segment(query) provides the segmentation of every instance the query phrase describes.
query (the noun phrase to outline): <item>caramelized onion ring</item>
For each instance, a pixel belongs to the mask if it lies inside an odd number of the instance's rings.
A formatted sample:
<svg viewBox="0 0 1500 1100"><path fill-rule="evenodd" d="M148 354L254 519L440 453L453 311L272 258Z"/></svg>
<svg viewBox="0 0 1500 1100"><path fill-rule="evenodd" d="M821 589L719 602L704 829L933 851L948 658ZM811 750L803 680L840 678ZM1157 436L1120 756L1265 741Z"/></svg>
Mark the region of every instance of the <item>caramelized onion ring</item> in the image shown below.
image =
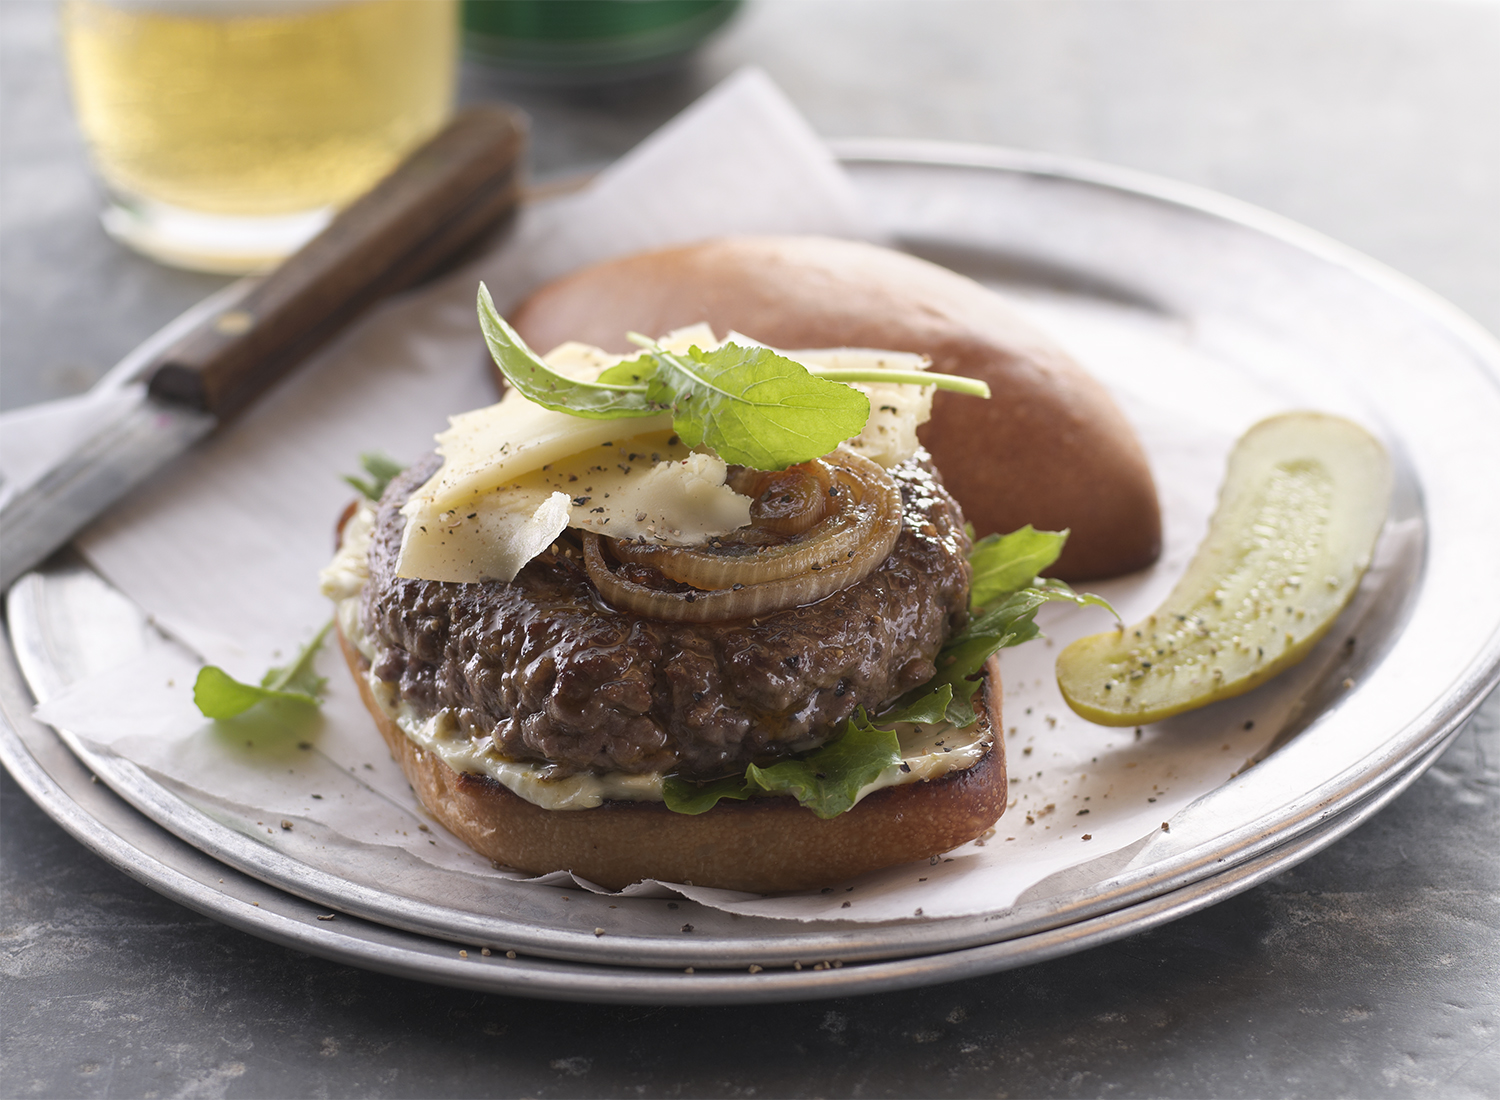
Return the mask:
<svg viewBox="0 0 1500 1100"><path fill-rule="evenodd" d="M750 513L752 525L759 530L778 536L799 536L823 520L830 510L837 508L841 497L830 495L834 474L828 463L820 461L799 464L774 473L744 469L729 479L729 484L735 491L752 498Z"/></svg>
<svg viewBox="0 0 1500 1100"><path fill-rule="evenodd" d="M902 506L899 488L885 471L864 457L841 451L822 459L829 478L830 507L826 516L799 537L776 546L758 547L726 540L718 547L667 547L610 539L610 549L615 558L637 566L649 566L663 577L693 586L697 591L672 591L643 584L610 567L599 536L584 533L585 564L591 580L604 598L617 608L664 620L701 622L750 617L816 601L866 577L889 555L901 530Z"/></svg>
<svg viewBox="0 0 1500 1100"><path fill-rule="evenodd" d="M816 486L821 500L812 502L818 511L811 525L801 525L792 538L780 538L775 545L755 545L756 535L786 533L783 518L757 516L768 509L752 505L752 526L703 546L668 546L628 540L610 540L610 551L618 560L651 567L669 579L708 591L782 580L826 569L848 560L864 560L878 552L871 568L889 554L900 526L901 503L899 490L885 470L862 456L844 450L772 475L749 471L735 487L757 497L791 478Z"/></svg>

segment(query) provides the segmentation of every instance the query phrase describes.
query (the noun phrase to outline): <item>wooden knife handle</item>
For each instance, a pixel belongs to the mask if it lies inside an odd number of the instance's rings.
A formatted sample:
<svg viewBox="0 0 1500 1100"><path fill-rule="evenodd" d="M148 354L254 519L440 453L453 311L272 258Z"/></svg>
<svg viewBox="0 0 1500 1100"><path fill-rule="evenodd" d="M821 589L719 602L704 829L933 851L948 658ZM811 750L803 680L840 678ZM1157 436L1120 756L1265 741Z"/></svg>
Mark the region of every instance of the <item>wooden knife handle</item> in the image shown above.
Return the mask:
<svg viewBox="0 0 1500 1100"><path fill-rule="evenodd" d="M417 283L456 260L513 210L519 193L519 167L526 137L525 120L516 112L493 104L462 110L445 129L406 158L388 177L342 212L322 232L239 300L166 351L148 386L153 395L199 408L225 418L242 409L379 298Z"/></svg>

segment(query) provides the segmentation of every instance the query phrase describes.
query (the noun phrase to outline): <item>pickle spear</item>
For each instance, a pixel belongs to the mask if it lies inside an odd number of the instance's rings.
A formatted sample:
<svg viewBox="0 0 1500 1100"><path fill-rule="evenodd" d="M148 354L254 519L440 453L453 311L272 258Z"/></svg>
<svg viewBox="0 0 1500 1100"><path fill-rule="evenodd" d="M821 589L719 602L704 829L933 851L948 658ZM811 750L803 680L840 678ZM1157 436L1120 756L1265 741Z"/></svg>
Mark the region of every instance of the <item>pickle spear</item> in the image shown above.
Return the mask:
<svg viewBox="0 0 1500 1100"><path fill-rule="evenodd" d="M1340 417L1297 411L1271 418L1253 426L1235 446L1205 542L1164 604L1140 623L1076 640L1059 655L1056 677L1065 700L1077 714L1100 725L1123 726L1152 722L1249 691L1302 659L1326 632L1353 595L1369 562L1387 513L1391 491L1391 463L1382 445L1361 427Z"/></svg>

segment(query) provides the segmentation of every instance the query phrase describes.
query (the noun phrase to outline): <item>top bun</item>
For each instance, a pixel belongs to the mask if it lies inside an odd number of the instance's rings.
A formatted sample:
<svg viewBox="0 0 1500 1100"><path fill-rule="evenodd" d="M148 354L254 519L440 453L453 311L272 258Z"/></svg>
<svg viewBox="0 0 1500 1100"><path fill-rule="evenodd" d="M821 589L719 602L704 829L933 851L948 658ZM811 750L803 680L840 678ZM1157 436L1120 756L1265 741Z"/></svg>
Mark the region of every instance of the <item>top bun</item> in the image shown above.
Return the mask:
<svg viewBox="0 0 1500 1100"><path fill-rule="evenodd" d="M633 350L624 334L632 330L655 336L702 321L722 335L732 330L782 349L847 346L916 352L931 356L934 370L983 379L993 392L989 401L939 391L920 437L978 535L1010 531L1025 525L1072 532L1052 574L1071 581L1107 577L1140 569L1154 561L1161 547L1160 514L1154 484L1141 445L1108 393L1053 341L1010 309L999 296L966 277L906 254L858 242L810 237L741 237L629 256L583 269L538 289L510 318L529 345L543 352L571 339L621 353Z"/></svg>

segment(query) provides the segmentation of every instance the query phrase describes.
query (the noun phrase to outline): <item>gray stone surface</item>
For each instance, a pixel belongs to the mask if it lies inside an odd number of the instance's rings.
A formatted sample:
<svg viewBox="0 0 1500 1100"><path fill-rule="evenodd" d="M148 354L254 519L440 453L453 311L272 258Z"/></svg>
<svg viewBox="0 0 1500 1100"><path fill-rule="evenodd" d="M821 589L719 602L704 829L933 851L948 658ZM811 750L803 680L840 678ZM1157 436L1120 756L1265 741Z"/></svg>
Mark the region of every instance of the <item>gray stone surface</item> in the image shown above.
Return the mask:
<svg viewBox="0 0 1500 1100"><path fill-rule="evenodd" d="M1111 946L1014 972L926 990L806 1005L696 1009L556 1005L454 991L357 971L254 940L164 900L100 862L51 823L6 776L0 777L0 1096L29 1096L854 1095L867 1096L1500 1096L1500 696L1495 697L1432 770L1368 825L1293 870L1215 908ZM1088 156L1210 186L1311 225L1417 279L1500 332L1500 5L1493 3L1065 3L755 3L685 71L624 88L566 93L517 88L477 68L465 71L465 98L506 95L532 112L539 177L591 169L617 156L721 77L747 61L765 66L821 133L990 142ZM50 4L4 2L0 12L0 405L12 406L80 390L136 342L222 281L165 270L117 249L97 227L97 196L69 113Z"/></svg>

